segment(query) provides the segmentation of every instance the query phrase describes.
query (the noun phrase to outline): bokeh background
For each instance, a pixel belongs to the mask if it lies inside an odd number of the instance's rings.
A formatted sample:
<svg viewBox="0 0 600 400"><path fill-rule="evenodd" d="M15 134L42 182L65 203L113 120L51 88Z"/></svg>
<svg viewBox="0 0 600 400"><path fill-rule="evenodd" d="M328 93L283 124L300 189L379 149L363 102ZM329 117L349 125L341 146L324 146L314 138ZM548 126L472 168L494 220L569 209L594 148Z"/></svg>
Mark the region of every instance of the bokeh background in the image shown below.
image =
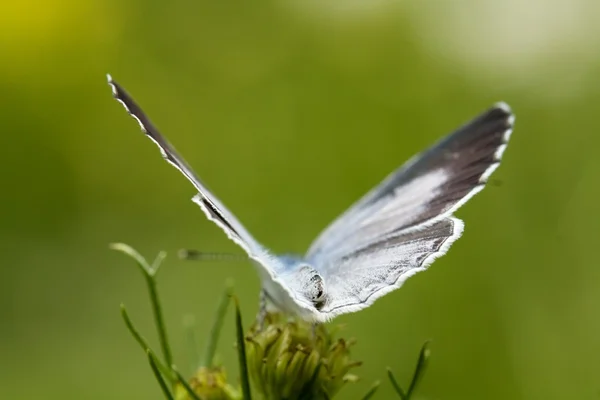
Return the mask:
<svg viewBox="0 0 600 400"><path fill-rule="evenodd" d="M0 5L0 117L2 136L0 218L0 399L53 399L162 398L142 352L126 330L118 313L123 301L142 332L157 346L144 282L129 258L108 249L109 242L124 241L152 259L160 249L169 253L160 276L160 290L177 362L187 374L192 361L182 320L194 314L201 348L226 278L233 277L247 324L254 317L259 286L257 275L247 262L190 263L176 259L177 248L241 253L190 200L194 189L160 158L155 148L111 96L104 76L108 72L128 89L217 194L261 241L277 252L303 252L317 232L404 160L499 100L509 102L517 116L515 133L493 183L457 214L467 222L464 237L429 270L367 310L334 320L346 325L344 336L357 338L354 356L363 362L360 382L340 393L340 398L356 399L376 380L383 380L378 399L393 399L384 368L390 366L403 383L410 378L421 343L432 338L432 360L419 391L419 399L591 399L600 397L600 271L597 253L600 225L599 199L600 93L600 4L594 0L415 1L401 0L136 1L31 0ZM220 356L234 381L237 377L231 314L222 337Z"/></svg>

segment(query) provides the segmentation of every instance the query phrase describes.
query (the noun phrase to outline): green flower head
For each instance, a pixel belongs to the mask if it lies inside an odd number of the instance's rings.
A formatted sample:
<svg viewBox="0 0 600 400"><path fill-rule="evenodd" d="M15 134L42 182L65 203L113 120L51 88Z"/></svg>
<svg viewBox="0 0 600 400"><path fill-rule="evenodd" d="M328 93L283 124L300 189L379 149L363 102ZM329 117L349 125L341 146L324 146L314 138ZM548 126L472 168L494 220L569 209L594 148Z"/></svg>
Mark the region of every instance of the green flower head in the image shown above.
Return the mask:
<svg viewBox="0 0 600 400"><path fill-rule="evenodd" d="M252 329L246 339L248 343L247 348L248 370L255 389L265 400L330 399L339 391L346 382L355 382L357 378L348 372L362 363L351 360L349 349L353 343L342 339L334 339L332 334L323 325L315 326L300 320L286 321L284 317L278 314L269 314L263 330Z"/></svg>

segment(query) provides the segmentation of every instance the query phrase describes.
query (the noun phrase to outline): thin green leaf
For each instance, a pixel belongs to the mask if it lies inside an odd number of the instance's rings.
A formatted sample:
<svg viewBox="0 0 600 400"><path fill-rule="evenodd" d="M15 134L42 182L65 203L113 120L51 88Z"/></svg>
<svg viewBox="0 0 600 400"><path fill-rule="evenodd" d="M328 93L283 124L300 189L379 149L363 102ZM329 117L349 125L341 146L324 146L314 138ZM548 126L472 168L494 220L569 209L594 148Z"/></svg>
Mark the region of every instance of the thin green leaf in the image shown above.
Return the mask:
<svg viewBox="0 0 600 400"><path fill-rule="evenodd" d="M211 329L204 356L204 360L200 366L213 367L214 359L219 338L224 319L232 294L232 284L228 282L219 302L213 323Z"/></svg>
<svg viewBox="0 0 600 400"><path fill-rule="evenodd" d="M156 362L155 357L152 352L148 348L147 353L148 361L156 379L158 382L164 395L167 400L175 400L169 388L165 382L157 366Z"/></svg>
<svg viewBox="0 0 600 400"><path fill-rule="evenodd" d="M380 382L378 381L376 382L375 382L371 388L362 398L362 400L367 400L372 398L378 389L380 384Z"/></svg>
<svg viewBox="0 0 600 400"><path fill-rule="evenodd" d="M109 248L113 250L119 251L133 258L143 274L152 274L152 269L145 259L145 258L141 256L138 252L128 245L123 243L109 243Z"/></svg>
<svg viewBox="0 0 600 400"><path fill-rule="evenodd" d="M127 312L125 305L121 304L120 306L121 310L121 314L128 329L132 335L142 348L142 349L146 350L149 346L145 339L141 335L135 327L132 322Z"/></svg>
<svg viewBox="0 0 600 400"><path fill-rule="evenodd" d="M167 255L167 253L163 251L159 252L155 259L150 268L151 268L152 275L155 276L158 272L159 269Z"/></svg>
<svg viewBox="0 0 600 400"><path fill-rule="evenodd" d="M388 368L387 371L388 376L397 394L399 395L402 400L406 400L406 395L405 393L398 383L392 372L390 368Z"/></svg>
<svg viewBox="0 0 600 400"><path fill-rule="evenodd" d="M197 370L201 364L198 363L201 357L197 344L196 331L196 324L195 317L190 314L185 316L183 321L187 344L187 350L186 352L191 360L190 367L192 371Z"/></svg>
<svg viewBox="0 0 600 400"><path fill-rule="evenodd" d="M168 340L166 328L163 317L161 304L160 303L157 290L155 276L162 262L166 256L166 253L162 252L159 253L152 265L149 265L145 259L136 251L131 247L122 243L113 243L108 246L114 250L122 252L133 258L143 274L146 281L150 297L155 323L159 338L161 349L167 365L172 365L172 355Z"/></svg>
<svg viewBox="0 0 600 400"><path fill-rule="evenodd" d="M177 369L175 365L172 365L171 368L177 377L178 380L183 386L186 390L188 394L192 399L197 400L202 400L193 390L192 388L187 381L181 374Z"/></svg>
<svg viewBox="0 0 600 400"><path fill-rule="evenodd" d="M235 306L235 312L236 331L237 343L238 357L240 370L243 399L246 400L251 400L251 391L248 372L248 368L246 356L245 340L239 302L237 298L233 295Z"/></svg>
<svg viewBox="0 0 600 400"><path fill-rule="evenodd" d="M145 352L149 352L154 354L147 341L141 335L137 329L136 329L131 320L124 305L121 303L121 314L128 329L134 338L142 348ZM169 379L171 383L175 382L175 378L168 367L161 362L154 355L156 364L160 371Z"/></svg>
<svg viewBox="0 0 600 400"><path fill-rule="evenodd" d="M428 363L428 359L430 355L430 350L428 347L430 341L426 341L423 345L420 352L419 357L415 371L411 382L409 388L406 393L406 400L410 399L412 394L421 378L422 377Z"/></svg>

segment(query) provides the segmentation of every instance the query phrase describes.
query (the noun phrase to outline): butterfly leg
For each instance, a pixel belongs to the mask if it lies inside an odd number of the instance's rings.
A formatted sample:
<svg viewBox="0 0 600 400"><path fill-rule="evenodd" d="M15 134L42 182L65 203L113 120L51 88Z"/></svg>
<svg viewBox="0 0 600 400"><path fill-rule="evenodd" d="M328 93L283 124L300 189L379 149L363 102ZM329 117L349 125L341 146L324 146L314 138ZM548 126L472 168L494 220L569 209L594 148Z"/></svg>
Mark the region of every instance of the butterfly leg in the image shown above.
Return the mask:
<svg viewBox="0 0 600 400"><path fill-rule="evenodd" d="M260 290L259 304L259 308L258 313L256 319L256 325L258 329L259 332L263 330L267 314L267 297L265 289L264 288Z"/></svg>
<svg viewBox="0 0 600 400"><path fill-rule="evenodd" d="M324 339L323 335L324 333L326 337L327 336L326 331L324 331L322 327L322 323L317 322L313 322L312 324L311 322L310 338L314 345L316 345L319 340L323 340Z"/></svg>

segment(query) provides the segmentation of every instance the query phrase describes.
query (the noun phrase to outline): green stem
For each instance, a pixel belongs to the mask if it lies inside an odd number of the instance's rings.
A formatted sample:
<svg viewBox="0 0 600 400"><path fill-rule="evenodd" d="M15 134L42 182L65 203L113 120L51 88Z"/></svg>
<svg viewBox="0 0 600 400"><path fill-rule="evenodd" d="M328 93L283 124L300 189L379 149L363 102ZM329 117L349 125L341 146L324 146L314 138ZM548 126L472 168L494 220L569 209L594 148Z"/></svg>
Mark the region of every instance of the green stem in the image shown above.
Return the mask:
<svg viewBox="0 0 600 400"><path fill-rule="evenodd" d="M145 276L150 296L153 313L157 330L162 352L167 365L171 365L173 361L168 339L165 322L164 321L162 310L158 295L155 277L158 268L152 270L152 274L146 274Z"/></svg>

